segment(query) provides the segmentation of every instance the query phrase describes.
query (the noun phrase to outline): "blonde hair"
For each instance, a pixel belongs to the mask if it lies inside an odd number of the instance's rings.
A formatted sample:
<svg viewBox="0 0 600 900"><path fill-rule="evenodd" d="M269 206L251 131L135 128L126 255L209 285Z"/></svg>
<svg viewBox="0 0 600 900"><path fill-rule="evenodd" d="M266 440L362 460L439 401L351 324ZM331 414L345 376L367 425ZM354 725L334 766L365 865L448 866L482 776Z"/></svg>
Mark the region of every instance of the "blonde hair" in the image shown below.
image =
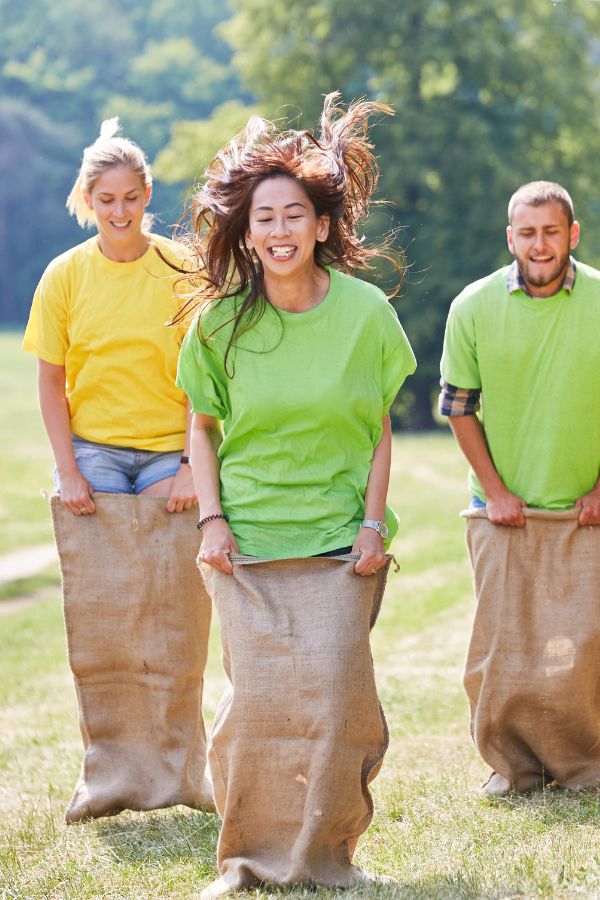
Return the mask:
<svg viewBox="0 0 600 900"><path fill-rule="evenodd" d="M66 205L70 214L75 216L81 227L92 227L96 222L95 212L88 207L84 194L91 192L96 181L106 171L117 167L125 168L139 175L145 188L152 185L152 173L145 155L139 146L129 139L117 136L120 127L119 118L115 117L102 122L99 136L94 143L84 149L81 167L72 189L67 198ZM152 216L146 214L141 226L148 231L152 223Z"/></svg>

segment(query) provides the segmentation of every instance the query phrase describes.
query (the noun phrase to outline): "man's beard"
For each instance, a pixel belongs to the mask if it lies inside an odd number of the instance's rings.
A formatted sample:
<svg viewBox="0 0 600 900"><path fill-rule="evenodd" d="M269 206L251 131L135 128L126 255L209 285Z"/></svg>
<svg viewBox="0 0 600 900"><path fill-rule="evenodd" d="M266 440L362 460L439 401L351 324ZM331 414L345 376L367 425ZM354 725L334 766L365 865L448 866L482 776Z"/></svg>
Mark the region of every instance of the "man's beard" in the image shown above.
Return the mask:
<svg viewBox="0 0 600 900"><path fill-rule="evenodd" d="M535 264L530 262L529 257L516 256L520 272L526 283L536 287L543 287L558 279L565 271L569 263L570 251L568 248L565 253L557 260L551 270L537 274L534 274L530 267L534 268Z"/></svg>

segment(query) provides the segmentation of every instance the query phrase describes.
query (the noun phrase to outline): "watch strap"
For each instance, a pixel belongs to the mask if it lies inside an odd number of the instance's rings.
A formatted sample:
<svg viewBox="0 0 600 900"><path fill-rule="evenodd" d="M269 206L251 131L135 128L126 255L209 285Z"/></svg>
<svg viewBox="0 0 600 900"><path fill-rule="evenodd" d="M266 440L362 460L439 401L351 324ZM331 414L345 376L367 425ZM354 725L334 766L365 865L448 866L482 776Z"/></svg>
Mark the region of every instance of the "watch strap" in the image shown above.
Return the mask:
<svg viewBox="0 0 600 900"><path fill-rule="evenodd" d="M366 519L361 522L361 527L367 527L376 530L380 535L382 530L382 526L385 526L385 521Z"/></svg>

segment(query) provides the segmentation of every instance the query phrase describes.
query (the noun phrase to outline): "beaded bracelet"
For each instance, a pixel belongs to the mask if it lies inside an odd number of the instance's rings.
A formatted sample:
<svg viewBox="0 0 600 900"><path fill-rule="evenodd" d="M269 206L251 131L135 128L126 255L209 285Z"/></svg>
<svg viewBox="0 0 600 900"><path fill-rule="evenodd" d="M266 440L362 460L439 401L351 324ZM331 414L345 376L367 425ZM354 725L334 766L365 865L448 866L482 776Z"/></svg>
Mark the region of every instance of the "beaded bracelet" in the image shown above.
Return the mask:
<svg viewBox="0 0 600 900"><path fill-rule="evenodd" d="M204 525L210 521L214 520L223 519L229 523L229 516L226 514L213 514L203 518L198 522L196 526L198 530L202 531Z"/></svg>

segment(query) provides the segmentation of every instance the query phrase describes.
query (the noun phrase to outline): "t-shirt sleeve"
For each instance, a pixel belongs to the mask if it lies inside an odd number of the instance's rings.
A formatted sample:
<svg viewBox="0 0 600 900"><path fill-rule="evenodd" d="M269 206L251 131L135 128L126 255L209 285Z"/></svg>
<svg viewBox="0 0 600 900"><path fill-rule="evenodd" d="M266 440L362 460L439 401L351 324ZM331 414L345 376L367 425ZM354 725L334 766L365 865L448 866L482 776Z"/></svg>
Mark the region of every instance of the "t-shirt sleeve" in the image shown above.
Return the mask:
<svg viewBox="0 0 600 900"><path fill-rule="evenodd" d="M453 303L450 310L446 326L441 364L441 374L444 381L458 388L469 389L481 389L481 380L476 351L476 335L471 304L465 302L459 297Z"/></svg>
<svg viewBox="0 0 600 900"><path fill-rule="evenodd" d="M36 289L22 345L25 350L34 354L44 361L57 365L64 365L69 343L68 332L68 292L64 277L61 270L51 264L44 273Z"/></svg>
<svg viewBox="0 0 600 900"><path fill-rule="evenodd" d="M221 419L225 418L228 406L226 379L220 355L202 342L198 335L198 318L196 317L191 324L183 341L179 356L176 384L183 389L189 399L193 412L211 416Z"/></svg>
<svg viewBox="0 0 600 900"><path fill-rule="evenodd" d="M387 414L399 390L407 377L416 370L416 361L413 351L396 313L391 304L386 302L383 318L383 352L382 385L383 406L384 414Z"/></svg>

